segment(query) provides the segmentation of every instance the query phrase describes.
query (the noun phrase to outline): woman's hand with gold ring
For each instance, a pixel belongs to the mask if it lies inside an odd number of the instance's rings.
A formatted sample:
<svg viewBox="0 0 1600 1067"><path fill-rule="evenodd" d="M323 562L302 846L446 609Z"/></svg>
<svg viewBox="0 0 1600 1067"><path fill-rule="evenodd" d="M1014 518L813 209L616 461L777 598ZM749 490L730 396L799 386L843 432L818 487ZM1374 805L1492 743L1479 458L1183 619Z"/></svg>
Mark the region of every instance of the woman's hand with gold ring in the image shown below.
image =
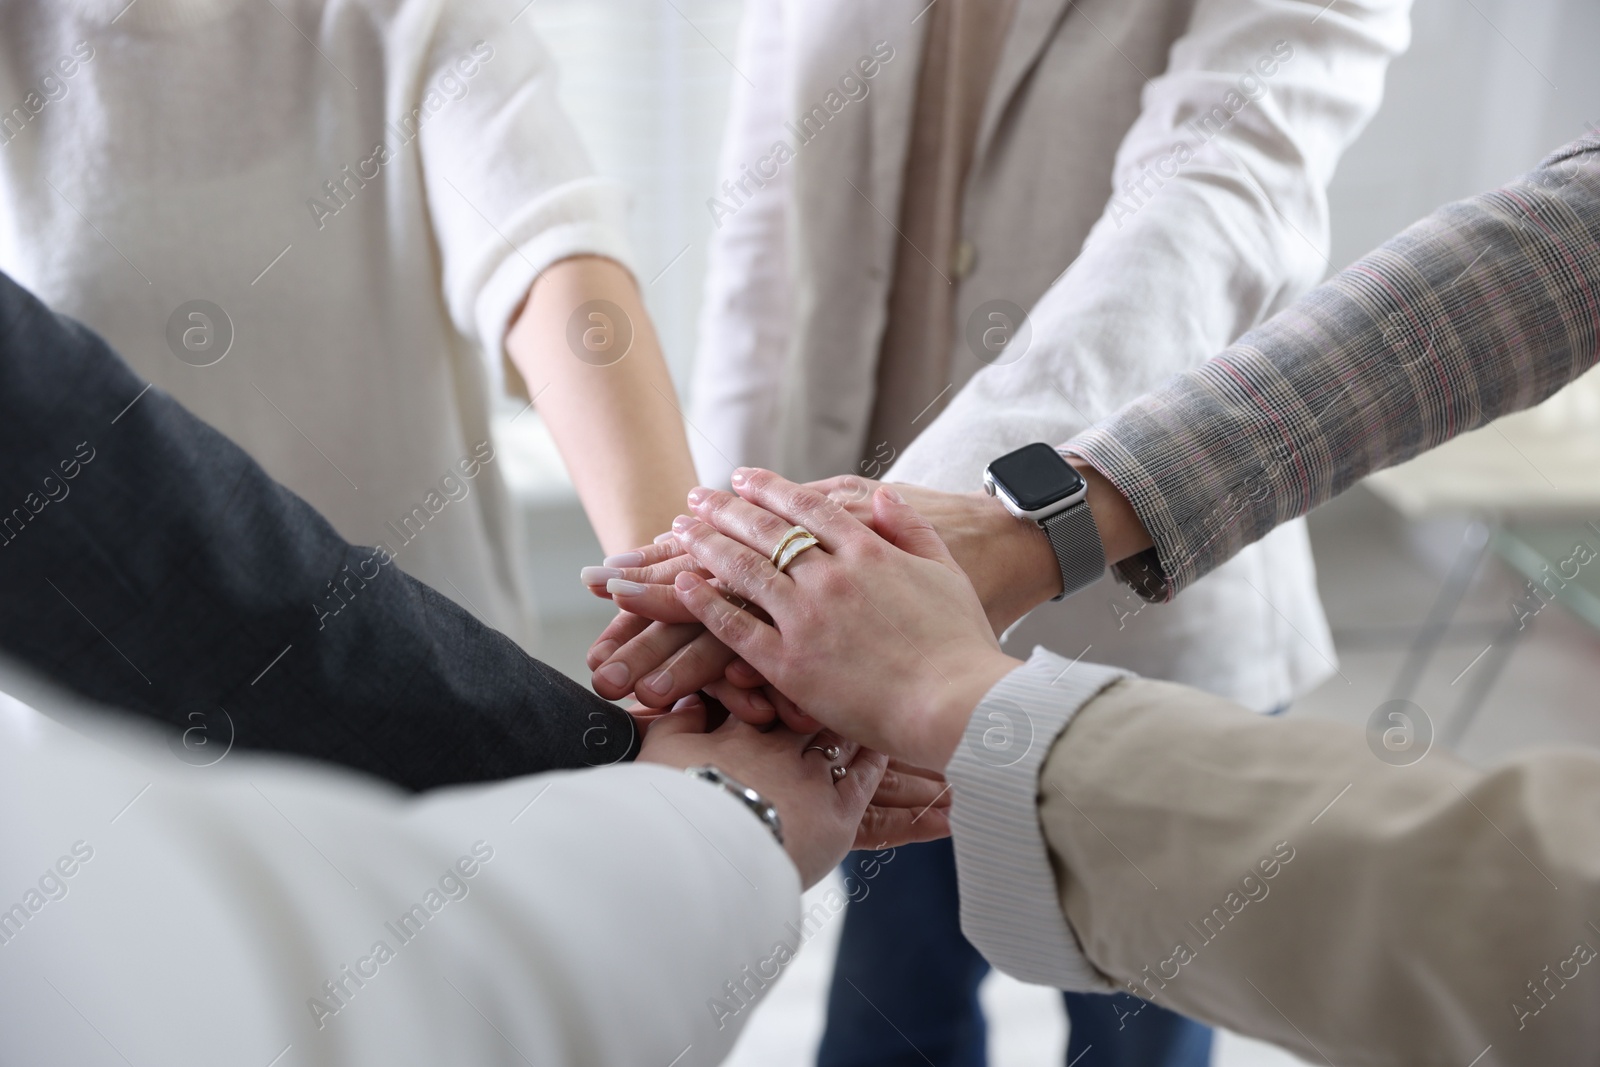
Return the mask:
<svg viewBox="0 0 1600 1067"><path fill-rule="evenodd" d="M776 565L786 549L792 542L804 538L815 539L807 529L800 525L791 525L781 536L769 555L769 559Z"/></svg>
<svg viewBox="0 0 1600 1067"><path fill-rule="evenodd" d="M873 525L865 525L821 493L758 469L736 471L735 481L743 506L718 499L676 532L686 551L707 571L762 611L765 617L734 606L698 572L687 570L675 576L674 587L684 606L767 681L833 731L918 766L938 768L947 765L977 705L993 685L1019 664L1000 649L975 590L929 523L888 486L873 493ZM796 524L815 534L825 550L793 574L780 575L761 551L742 539L765 508L767 528L777 537ZM772 540L752 539L765 548Z"/></svg>
<svg viewBox="0 0 1600 1067"><path fill-rule="evenodd" d="M800 531L800 535L792 538L786 538L773 560L779 573L784 573L792 562L803 552L820 544L817 538L798 526L792 529Z"/></svg>

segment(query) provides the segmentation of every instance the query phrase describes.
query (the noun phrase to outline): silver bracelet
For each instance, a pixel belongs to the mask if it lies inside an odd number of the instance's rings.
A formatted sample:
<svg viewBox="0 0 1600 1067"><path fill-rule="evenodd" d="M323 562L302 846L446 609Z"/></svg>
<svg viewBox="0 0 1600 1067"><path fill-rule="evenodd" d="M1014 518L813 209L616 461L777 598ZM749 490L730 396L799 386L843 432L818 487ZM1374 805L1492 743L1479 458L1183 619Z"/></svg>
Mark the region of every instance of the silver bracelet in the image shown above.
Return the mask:
<svg viewBox="0 0 1600 1067"><path fill-rule="evenodd" d="M757 791L739 782L713 765L685 768L686 775L722 788L737 799L760 820L781 847L784 842L781 821L776 808Z"/></svg>

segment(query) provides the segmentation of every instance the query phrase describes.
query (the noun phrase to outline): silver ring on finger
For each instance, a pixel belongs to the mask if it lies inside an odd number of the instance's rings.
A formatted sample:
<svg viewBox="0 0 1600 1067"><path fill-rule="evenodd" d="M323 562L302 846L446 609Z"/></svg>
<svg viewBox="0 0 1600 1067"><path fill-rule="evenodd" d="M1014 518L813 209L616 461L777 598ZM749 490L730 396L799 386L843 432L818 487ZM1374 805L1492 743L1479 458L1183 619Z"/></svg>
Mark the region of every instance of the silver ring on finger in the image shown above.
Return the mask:
<svg viewBox="0 0 1600 1067"><path fill-rule="evenodd" d="M848 767L841 765L836 765L831 768L831 773L832 777L835 782L841 781L848 775Z"/></svg>
<svg viewBox="0 0 1600 1067"><path fill-rule="evenodd" d="M802 750L802 755L814 751L822 752L826 761L831 762L838 759L842 751L840 746L832 744L826 746L822 745L812 744Z"/></svg>

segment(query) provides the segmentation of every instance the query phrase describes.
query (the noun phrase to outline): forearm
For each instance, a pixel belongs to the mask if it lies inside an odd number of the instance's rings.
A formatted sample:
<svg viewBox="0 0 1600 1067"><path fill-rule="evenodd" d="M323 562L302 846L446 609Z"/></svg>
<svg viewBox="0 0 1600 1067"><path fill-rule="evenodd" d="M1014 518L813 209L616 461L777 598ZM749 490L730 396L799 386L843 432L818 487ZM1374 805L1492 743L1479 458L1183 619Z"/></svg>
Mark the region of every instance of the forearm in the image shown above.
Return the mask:
<svg viewBox="0 0 1600 1067"><path fill-rule="evenodd" d="M89 860L70 882L72 903L54 905L16 936L16 922L0 930L8 987L69 973L68 995L121 1006L144 1026L125 1030L146 1062L182 1065L266 1059L292 1041L298 1063L482 1063L711 1065L720 1061L753 1011L750 1002L787 961L773 953L778 939L798 948L786 925L798 915L796 869L765 828L725 792L663 767L645 765L527 778L407 799L357 777L264 759L235 767L238 755L201 775L181 766L160 745L142 759L126 737L114 752L48 721L23 732L0 718L0 830L8 843L0 867L7 886L37 884L42 867L80 837ZM0 1012L7 1062L102 1062L110 1054L91 1031L64 1033L56 1019L19 997L5 997ZM186 1026L197 1006L226 1027ZM103 821L121 807L129 813L108 829Z"/></svg>
<svg viewBox="0 0 1600 1067"><path fill-rule="evenodd" d="M1386 65L1406 45L1406 3L1386 0L1346 9L1341 18L1308 23L1297 5L1279 0L1195 4L1188 31L1172 50L1169 65L1142 90L1143 109L1118 148L1111 199L1085 241L1071 241L1070 265L1028 311L1033 339L1025 361L981 369L890 472L890 479L949 489L975 489L985 463L1031 441L1062 442L1197 364L1312 286L1325 270L1327 237L1325 185L1342 151L1378 106ZM1123 495L1081 463L1108 562L1118 562L1150 544ZM1061 591L1048 559L1020 535L1011 538L1017 558L1034 562L1007 576L1012 618ZM1231 116L1221 137L1208 124L1224 99Z"/></svg>
<svg viewBox="0 0 1600 1067"><path fill-rule="evenodd" d="M0 275L0 453L16 460L0 470L0 500L40 508L20 526L12 512L0 540L0 584L7 592L7 611L0 614L0 647L78 693L226 743L309 756L366 771L413 789L540 770L613 762L636 748L629 719L402 571L379 549L350 545L308 504L275 482L243 451L164 393L139 380L98 336L54 314Z"/></svg>
<svg viewBox="0 0 1600 1067"><path fill-rule="evenodd" d="M1336 1063L1461 1066L1495 1047L1482 1063L1576 1063L1594 1047L1600 1025L1558 978L1536 996L1528 988L1563 967L1568 982L1577 975L1573 944L1600 945L1587 920L1595 913L1600 832L1583 814L1600 791L1600 766L1590 754L1558 753L1527 757L1485 775L1439 751L1396 767L1374 756L1360 730L1313 720L1264 720L1218 698L1162 683L1131 679L1089 701L1057 740L1040 779L1038 814L1052 857L1064 913L1091 963L1123 987L1166 1007Z"/></svg>
<svg viewBox="0 0 1600 1067"><path fill-rule="evenodd" d="M1590 139L1575 154L1554 160L1505 188L1441 208L1205 363L1080 435L1066 446L1101 470L1125 494L1150 530L1159 556L1160 596L1171 596L1283 522L1303 514L1372 472L1397 463L1510 412L1533 405L1594 365L1598 347L1593 293L1600 289L1600 143Z"/></svg>
<svg viewBox="0 0 1600 1067"><path fill-rule="evenodd" d="M518 1041L536 1063L637 1064L716 1064L726 1057L759 999L788 961L774 946L799 947L788 930L799 914L800 884L794 865L763 824L726 792L665 766L643 764L553 776L442 797L426 817L434 825L504 826L506 866L484 872L495 877L492 896L476 916L479 946L502 945L472 957L471 966L501 1006L501 1027L521 1029ZM549 782L551 791L507 825ZM650 901L641 903L638 891L648 884Z"/></svg>
<svg viewBox="0 0 1600 1067"><path fill-rule="evenodd" d="M539 277L506 339L507 350L554 439L603 548L610 554L648 543L682 512L685 494L696 483L679 404L652 325L631 275L613 260L579 256L556 264ZM600 300L610 306L584 307Z"/></svg>
<svg viewBox="0 0 1600 1067"><path fill-rule="evenodd" d="M1163 69L1141 90L1141 111L1117 150L1110 198L1086 237L1073 232L1059 251L1063 271L1027 311L1032 338L1024 359L981 368L900 458L887 477L948 490L976 490L986 463L1031 441L1062 442L1212 355L1316 284L1327 267L1326 183L1342 151L1379 106L1386 63L1405 46L1407 23L1404 0L1377 0L1341 9L1343 17L1311 23L1292 0L1209 0L1187 9L1189 24ZM1233 116L1217 136L1213 118L1224 99Z"/></svg>
<svg viewBox="0 0 1600 1067"><path fill-rule="evenodd" d="M1011 515L998 500L985 494L949 494L905 485L902 490L908 501L932 522L972 581L996 634L1061 592L1061 569L1047 536L1037 524ZM1114 485L1084 460L1068 457L1087 482L1087 499L1108 563L1116 563L1150 547L1150 539L1136 511Z"/></svg>

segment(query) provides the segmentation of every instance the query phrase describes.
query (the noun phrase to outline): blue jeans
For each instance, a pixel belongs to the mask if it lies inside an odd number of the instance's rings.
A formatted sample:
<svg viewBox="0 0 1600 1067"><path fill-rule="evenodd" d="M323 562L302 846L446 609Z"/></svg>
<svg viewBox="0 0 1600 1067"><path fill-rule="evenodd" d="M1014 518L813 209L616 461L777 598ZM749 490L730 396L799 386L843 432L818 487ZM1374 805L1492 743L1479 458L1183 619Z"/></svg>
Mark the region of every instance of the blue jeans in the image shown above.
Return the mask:
<svg viewBox="0 0 1600 1067"><path fill-rule="evenodd" d="M828 1002L827 1024L818 1056L819 1067L978 1067L986 1064L986 1026L976 993L990 966L962 935L959 926L955 867L951 843L946 840L897 849L888 863L869 864L874 853L853 853L843 866L852 900L847 910ZM1104 995L1063 993L1071 1027L1066 1062L1074 1067L1207 1067L1213 1034L1207 1027L1125 993Z"/></svg>

